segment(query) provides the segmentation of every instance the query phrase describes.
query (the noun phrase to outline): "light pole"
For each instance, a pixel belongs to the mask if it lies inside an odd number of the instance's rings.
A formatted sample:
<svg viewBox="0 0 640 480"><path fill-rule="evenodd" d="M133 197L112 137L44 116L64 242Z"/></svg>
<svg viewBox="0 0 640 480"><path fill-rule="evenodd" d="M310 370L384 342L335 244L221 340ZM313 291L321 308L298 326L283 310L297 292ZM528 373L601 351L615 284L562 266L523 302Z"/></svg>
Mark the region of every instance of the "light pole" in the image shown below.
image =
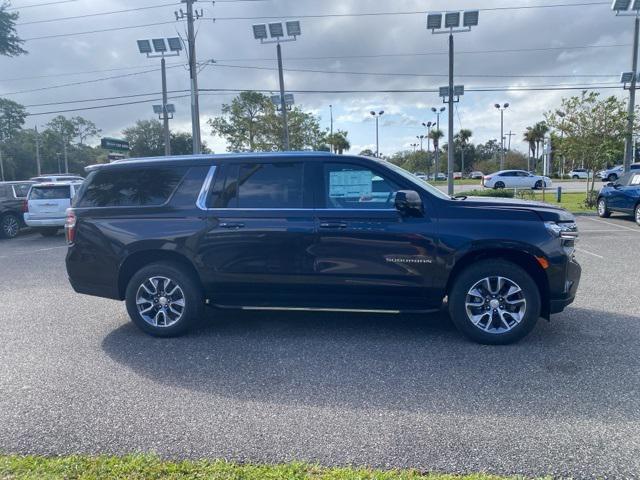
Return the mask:
<svg viewBox="0 0 640 480"><path fill-rule="evenodd" d="M470 32L471 28L478 25L479 15L479 10L463 11L449 11L444 13L427 13L427 29L429 29L435 34L449 34L449 65L448 86L446 90L440 89L440 97L447 97L446 103L448 103L448 142L449 146L448 151L448 194L453 196L454 190L453 172L454 166L454 118L453 106L455 102L459 101L459 96L463 95L464 91L464 86L454 86L454 33ZM441 24L444 15L444 30ZM462 29L461 27L461 18L462 17ZM457 96L457 100L453 99Z"/></svg>
<svg viewBox="0 0 640 480"><path fill-rule="evenodd" d="M300 21L286 21L287 38L284 38L284 30L282 22L268 23L268 35L267 33L267 24L259 24L253 25L254 39L260 40L261 44L276 44L277 60L278 64L280 95L280 105L282 114L283 130L283 142L284 150L288 151L290 148L288 123L287 114L287 105L285 99L285 94L284 75L283 71L281 43L295 41L301 34ZM266 40L269 36L272 40Z"/></svg>
<svg viewBox="0 0 640 480"><path fill-rule="evenodd" d="M427 128L427 137L426 135L427 141L427 151L429 154L430 150L430 139L431 127L433 126L433 122L430 121L425 123L423 121L422 126L426 128Z"/></svg>
<svg viewBox="0 0 640 480"><path fill-rule="evenodd" d="M333 140L333 111L331 103L329 106L330 110L330 135ZM331 142L330 147L330 152L333 153L333 145Z"/></svg>
<svg viewBox="0 0 640 480"><path fill-rule="evenodd" d="M501 105L497 103L493 106L500 111L501 123L501 136L500 134L501 142L501 147L500 166L500 170L504 170L505 156L505 152L504 139L505 141L504 132L504 111L509 107L509 103L505 103Z"/></svg>
<svg viewBox="0 0 640 480"><path fill-rule="evenodd" d="M435 166L436 174L440 172L439 158L440 154L438 146L439 142L434 139ZM440 131L439 122L440 114L445 111L446 108L444 106L440 108L432 107L432 112L436 113L436 131Z"/></svg>
<svg viewBox="0 0 640 480"><path fill-rule="evenodd" d="M419 135L415 137L420 140L420 150L422 153L423 149L423 141L425 137L425 135Z"/></svg>
<svg viewBox="0 0 640 480"><path fill-rule="evenodd" d="M137 40L139 52L147 56L147 58L161 58L162 106L154 106L154 112L158 114L163 121L165 156L171 156L169 121L170 117L175 111L175 106L168 103L165 56L179 56L182 49L182 42L180 38L175 37L166 39L162 38L150 40Z"/></svg>
<svg viewBox="0 0 640 480"><path fill-rule="evenodd" d="M40 139L38 130L37 125L36 125L34 129L35 135L36 160L37 171L37 175L40 176L41 174L41 167L40 146Z"/></svg>
<svg viewBox="0 0 640 480"><path fill-rule="evenodd" d="M629 88L629 99L627 117L627 128L625 142L624 171L629 172L633 157L633 136L635 105L635 100L638 64L638 48L640 29L640 1L634 0L632 7L631 0L614 0L612 6L612 10L616 12L616 16L634 16L634 34L632 60L632 70L627 82L624 82L625 75L629 75L629 72L623 74L621 79L622 83L630 83ZM631 5L631 11L628 10Z"/></svg>
<svg viewBox="0 0 640 480"><path fill-rule="evenodd" d="M409 145L413 148L413 153L417 152L416 151L416 147L417 149L418 145L417 143L413 143Z"/></svg>
<svg viewBox="0 0 640 480"><path fill-rule="evenodd" d="M376 127L376 156L378 159L379 155L379 117L383 115L384 114L384 110L378 111L380 112L371 111L370 114L375 117Z"/></svg>

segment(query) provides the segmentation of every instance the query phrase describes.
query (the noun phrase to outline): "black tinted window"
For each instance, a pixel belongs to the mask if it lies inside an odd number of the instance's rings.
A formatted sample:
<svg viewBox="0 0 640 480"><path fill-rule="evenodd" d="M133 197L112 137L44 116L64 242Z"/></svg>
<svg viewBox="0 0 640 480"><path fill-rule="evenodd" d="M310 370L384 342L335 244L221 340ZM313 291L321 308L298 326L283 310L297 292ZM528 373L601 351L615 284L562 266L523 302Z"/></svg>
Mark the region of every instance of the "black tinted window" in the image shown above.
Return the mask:
<svg viewBox="0 0 640 480"><path fill-rule="evenodd" d="M24 198L27 196L29 189L31 185L29 184L17 184L12 186L15 193L16 198Z"/></svg>
<svg viewBox="0 0 640 480"><path fill-rule="evenodd" d="M92 175L85 184L77 206L82 207L146 206L163 205L169 198L187 171L187 167L148 167L128 170L112 169L99 171Z"/></svg>
<svg viewBox="0 0 640 480"><path fill-rule="evenodd" d="M222 208L303 208L303 163L253 163L227 167L228 174L219 176L214 184L212 196L210 201L213 207Z"/></svg>
<svg viewBox="0 0 640 480"><path fill-rule="evenodd" d="M30 199L35 200L43 200L66 199L70 199L71 197L70 186L57 186L37 187L33 187L29 196Z"/></svg>

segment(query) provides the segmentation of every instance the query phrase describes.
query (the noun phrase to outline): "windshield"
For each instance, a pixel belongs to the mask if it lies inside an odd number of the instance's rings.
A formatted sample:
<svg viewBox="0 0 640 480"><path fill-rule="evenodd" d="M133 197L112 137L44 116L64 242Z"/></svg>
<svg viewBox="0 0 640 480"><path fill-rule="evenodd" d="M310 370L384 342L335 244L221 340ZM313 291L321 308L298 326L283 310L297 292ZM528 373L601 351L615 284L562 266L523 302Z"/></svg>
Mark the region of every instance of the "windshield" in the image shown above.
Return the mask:
<svg viewBox="0 0 640 480"><path fill-rule="evenodd" d="M383 164L406 179L413 183L418 185L425 190L426 190L431 194L439 198L449 200L452 198L442 192L438 189L427 182L404 169L390 162L383 161Z"/></svg>

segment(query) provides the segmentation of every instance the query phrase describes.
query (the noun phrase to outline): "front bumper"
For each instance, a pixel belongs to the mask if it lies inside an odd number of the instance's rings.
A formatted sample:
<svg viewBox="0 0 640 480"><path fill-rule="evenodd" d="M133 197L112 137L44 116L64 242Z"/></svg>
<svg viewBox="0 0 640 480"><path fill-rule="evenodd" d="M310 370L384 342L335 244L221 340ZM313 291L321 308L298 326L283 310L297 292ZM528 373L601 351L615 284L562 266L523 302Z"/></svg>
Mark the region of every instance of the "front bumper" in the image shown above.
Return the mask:
<svg viewBox="0 0 640 480"><path fill-rule="evenodd" d="M565 287L561 295L555 297L550 300L550 313L553 314L562 312L566 307L572 303L575 299L581 276L581 267L573 257L567 262L564 285Z"/></svg>
<svg viewBox="0 0 640 480"><path fill-rule="evenodd" d="M66 217L33 217L28 213L24 213L24 221L27 226L32 227L57 227L61 228L64 227L66 221Z"/></svg>

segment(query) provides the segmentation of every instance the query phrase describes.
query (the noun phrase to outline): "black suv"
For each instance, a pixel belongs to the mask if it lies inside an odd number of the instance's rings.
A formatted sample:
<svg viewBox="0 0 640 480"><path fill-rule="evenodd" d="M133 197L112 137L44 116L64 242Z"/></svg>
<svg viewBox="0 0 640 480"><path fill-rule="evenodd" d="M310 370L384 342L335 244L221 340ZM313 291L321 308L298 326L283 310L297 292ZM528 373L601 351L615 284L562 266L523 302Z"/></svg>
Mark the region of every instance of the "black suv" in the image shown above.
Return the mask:
<svg viewBox="0 0 640 480"><path fill-rule="evenodd" d="M24 203L28 193L29 189L34 182L24 181L17 181L15 182L0 182L0 238L13 238L18 235L20 228L24 227L23 211Z"/></svg>
<svg viewBox="0 0 640 480"><path fill-rule="evenodd" d="M574 216L560 208L531 202L473 198L452 198L391 163L368 158L316 152L210 155L130 160L88 167L89 174L68 213L66 230L69 247L66 262L70 282L77 292L125 301L132 321L151 335L171 336L183 333L201 317L204 305L250 309L381 311L438 311L446 298L452 321L466 336L483 343L509 343L526 336L538 319L563 310L575 297L581 271L573 256L577 230Z"/></svg>

